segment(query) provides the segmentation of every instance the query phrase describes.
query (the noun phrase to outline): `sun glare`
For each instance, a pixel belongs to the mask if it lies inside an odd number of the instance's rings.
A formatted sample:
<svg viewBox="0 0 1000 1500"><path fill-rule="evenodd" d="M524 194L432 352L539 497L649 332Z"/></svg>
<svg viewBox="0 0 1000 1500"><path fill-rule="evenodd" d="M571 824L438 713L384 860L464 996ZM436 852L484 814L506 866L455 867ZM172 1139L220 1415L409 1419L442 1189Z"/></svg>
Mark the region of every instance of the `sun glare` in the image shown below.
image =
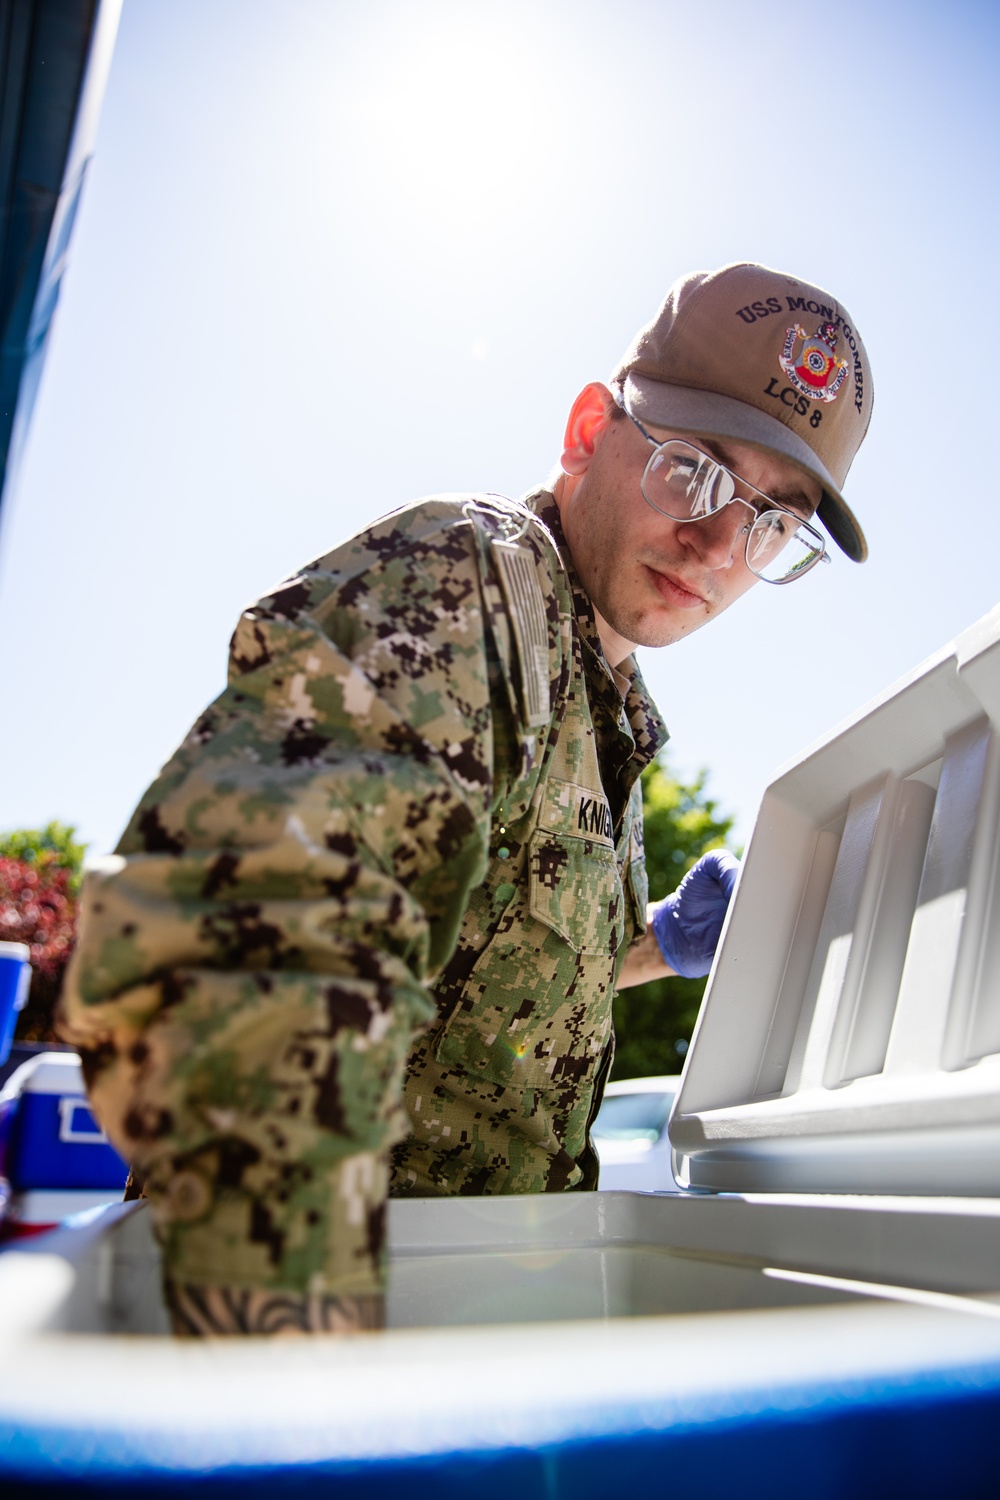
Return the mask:
<svg viewBox="0 0 1000 1500"><path fill-rule="evenodd" d="M507 219L540 209L552 190L560 160L559 118L538 35L529 23L516 22L517 10L495 18L466 7L440 6L421 10L421 23L400 29L381 53L378 71L359 82L350 104L359 159L395 204L425 229L431 226L447 232L480 233Z"/></svg>

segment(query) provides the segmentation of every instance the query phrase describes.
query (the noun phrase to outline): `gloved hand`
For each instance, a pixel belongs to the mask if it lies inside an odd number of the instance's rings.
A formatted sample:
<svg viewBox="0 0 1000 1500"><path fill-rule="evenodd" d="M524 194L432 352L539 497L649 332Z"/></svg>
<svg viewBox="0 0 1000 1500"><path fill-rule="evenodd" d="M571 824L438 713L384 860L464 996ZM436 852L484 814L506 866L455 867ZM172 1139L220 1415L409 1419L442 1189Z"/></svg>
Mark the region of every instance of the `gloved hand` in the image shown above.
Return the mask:
<svg viewBox="0 0 1000 1500"><path fill-rule="evenodd" d="M654 906L651 915L651 925L664 960L678 974L684 977L700 977L708 974L740 866L738 860L726 850L714 850L703 855L685 876L676 891Z"/></svg>

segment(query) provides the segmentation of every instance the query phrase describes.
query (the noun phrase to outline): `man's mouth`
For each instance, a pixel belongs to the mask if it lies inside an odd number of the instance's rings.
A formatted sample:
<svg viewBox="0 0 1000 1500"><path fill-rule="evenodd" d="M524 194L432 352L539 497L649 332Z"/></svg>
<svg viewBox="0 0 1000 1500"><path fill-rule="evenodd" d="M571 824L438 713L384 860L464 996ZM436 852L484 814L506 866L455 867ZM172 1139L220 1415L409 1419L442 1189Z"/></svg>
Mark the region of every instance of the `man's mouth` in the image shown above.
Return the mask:
<svg viewBox="0 0 1000 1500"><path fill-rule="evenodd" d="M675 576L650 567L649 571L655 586L664 599L679 608L694 609L705 606L708 602L702 594L692 589Z"/></svg>

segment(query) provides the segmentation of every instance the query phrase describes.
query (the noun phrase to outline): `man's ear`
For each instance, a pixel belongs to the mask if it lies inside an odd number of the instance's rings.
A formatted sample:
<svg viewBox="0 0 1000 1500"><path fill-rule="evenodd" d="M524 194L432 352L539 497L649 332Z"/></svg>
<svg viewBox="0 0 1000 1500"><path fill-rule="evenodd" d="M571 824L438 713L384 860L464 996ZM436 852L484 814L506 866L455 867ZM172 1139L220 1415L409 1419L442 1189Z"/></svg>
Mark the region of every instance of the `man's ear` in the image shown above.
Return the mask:
<svg viewBox="0 0 1000 1500"><path fill-rule="evenodd" d="M564 446L560 462L563 472L568 475L581 476L588 468L604 431L610 423L609 411L614 399L608 387L598 381L587 385L576 398L570 411L564 437Z"/></svg>

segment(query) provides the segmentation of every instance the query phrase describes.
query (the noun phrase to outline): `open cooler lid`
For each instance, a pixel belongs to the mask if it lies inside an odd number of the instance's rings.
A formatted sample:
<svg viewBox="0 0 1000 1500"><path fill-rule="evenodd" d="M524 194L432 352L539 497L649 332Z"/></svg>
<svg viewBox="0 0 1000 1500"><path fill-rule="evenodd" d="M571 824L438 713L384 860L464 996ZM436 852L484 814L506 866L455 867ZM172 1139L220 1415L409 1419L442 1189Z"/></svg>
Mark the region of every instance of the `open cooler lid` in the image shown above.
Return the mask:
<svg viewBox="0 0 1000 1500"><path fill-rule="evenodd" d="M1000 607L781 772L765 793L715 962L669 1127L678 1180L687 1187L729 1191L998 1195L1000 1187Z"/></svg>

